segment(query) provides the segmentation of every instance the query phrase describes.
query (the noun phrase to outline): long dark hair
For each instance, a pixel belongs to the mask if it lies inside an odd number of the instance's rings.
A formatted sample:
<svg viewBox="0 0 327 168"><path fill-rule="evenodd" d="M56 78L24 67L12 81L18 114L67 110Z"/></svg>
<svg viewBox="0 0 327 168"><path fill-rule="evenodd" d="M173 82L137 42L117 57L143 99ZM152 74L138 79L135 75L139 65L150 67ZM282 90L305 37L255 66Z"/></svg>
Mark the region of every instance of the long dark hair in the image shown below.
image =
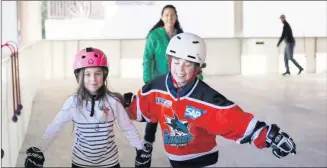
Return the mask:
<svg viewBox="0 0 327 168"><path fill-rule="evenodd" d="M167 9L169 8L174 10L176 15L176 23L175 21L174 27L177 31L177 34L182 33L184 32L180 25L180 22L179 22L176 8L172 5L167 5L162 9L161 13L161 17L162 16L166 8ZM159 21L153 26L149 32L149 34L155 29L159 27L163 27L164 25L164 23L160 18Z"/></svg>
<svg viewBox="0 0 327 168"><path fill-rule="evenodd" d="M83 101L86 100L86 101L90 100L91 95L89 93L84 86L84 82L85 68L83 68L76 72L77 76L78 86L76 93L77 99L77 108L82 108L83 106ZM122 95L119 93L110 91L107 87L106 80L106 78L108 74L108 69L104 68L100 68L103 72L104 78L104 82L105 82L98 90L97 97L100 99L105 99L106 94L110 95L112 97L118 101L119 103L123 104L124 99ZM73 121L73 127L72 134L75 126L75 123ZM114 117L114 112L113 115Z"/></svg>

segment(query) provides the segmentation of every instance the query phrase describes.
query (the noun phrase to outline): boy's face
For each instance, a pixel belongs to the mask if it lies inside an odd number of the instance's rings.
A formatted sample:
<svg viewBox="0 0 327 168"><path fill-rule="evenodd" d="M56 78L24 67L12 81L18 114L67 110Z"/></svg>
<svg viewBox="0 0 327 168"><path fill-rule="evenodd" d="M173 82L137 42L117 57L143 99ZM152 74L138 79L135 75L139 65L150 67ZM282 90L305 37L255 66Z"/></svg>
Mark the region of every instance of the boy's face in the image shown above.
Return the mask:
<svg viewBox="0 0 327 168"><path fill-rule="evenodd" d="M195 64L191 62L186 60L173 57L171 59L171 72L173 77L176 81L178 83L179 87L181 87L187 84L187 83L193 76L195 69Z"/></svg>
<svg viewBox="0 0 327 168"><path fill-rule="evenodd" d="M104 74L102 69L98 67L89 67L91 68L86 68L84 74L84 86L88 91L90 94L95 95L98 89L102 86L104 81L103 80Z"/></svg>

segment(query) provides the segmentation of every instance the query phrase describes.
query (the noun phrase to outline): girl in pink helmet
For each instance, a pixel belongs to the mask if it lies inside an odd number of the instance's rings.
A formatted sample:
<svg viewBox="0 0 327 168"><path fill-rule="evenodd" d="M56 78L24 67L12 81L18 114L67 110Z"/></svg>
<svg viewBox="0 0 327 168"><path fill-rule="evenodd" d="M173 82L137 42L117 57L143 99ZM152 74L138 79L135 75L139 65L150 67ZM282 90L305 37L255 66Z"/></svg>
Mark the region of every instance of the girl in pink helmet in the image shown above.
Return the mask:
<svg viewBox="0 0 327 168"><path fill-rule="evenodd" d="M138 151L142 151L143 147L143 143L136 129L122 105L122 95L109 91L105 83L107 77L109 72L107 58L105 54L101 50L94 48L87 48L80 51L76 55L75 60L73 65L74 73L78 83L78 88L76 93L67 99L52 123L48 127L43 135L41 144L37 147L31 147L26 151L27 155L25 163L25 167L42 167L45 160L43 153L68 122L73 121L74 125L75 138L72 149L72 167L103 167L120 168L117 145L114 140L114 121L117 121L120 128L131 144Z"/></svg>

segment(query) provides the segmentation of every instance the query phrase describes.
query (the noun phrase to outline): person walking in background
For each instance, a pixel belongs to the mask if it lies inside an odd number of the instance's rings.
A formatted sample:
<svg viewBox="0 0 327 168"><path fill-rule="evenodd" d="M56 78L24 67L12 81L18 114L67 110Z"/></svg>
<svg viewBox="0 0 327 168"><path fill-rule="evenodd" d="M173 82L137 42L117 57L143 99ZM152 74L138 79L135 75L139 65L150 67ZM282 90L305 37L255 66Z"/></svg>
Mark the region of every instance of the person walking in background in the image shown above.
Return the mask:
<svg viewBox="0 0 327 168"><path fill-rule="evenodd" d="M284 52L284 60L285 64L286 72L281 75L290 75L288 60L291 60L294 64L299 70L298 74L299 74L304 70L293 57L294 50L295 44L295 39L294 39L291 27L287 21L286 20L285 15L281 15L280 18L281 21L284 25L282 34L277 44L277 46L278 48L280 44L285 38L285 42L286 46Z"/></svg>
<svg viewBox="0 0 327 168"><path fill-rule="evenodd" d="M157 23L152 27L147 36L144 54L143 59L143 80L145 84L146 84L157 77L164 74L168 73L170 70L166 56L166 49L170 40L174 35L179 34L184 32L179 22L176 8L172 5L167 5L163 7L161 13L161 17ZM158 123L147 123L146 126L144 140L152 145L155 140L155 136L157 128ZM201 73L197 77L202 80L204 79ZM151 167L151 161L148 166Z"/></svg>

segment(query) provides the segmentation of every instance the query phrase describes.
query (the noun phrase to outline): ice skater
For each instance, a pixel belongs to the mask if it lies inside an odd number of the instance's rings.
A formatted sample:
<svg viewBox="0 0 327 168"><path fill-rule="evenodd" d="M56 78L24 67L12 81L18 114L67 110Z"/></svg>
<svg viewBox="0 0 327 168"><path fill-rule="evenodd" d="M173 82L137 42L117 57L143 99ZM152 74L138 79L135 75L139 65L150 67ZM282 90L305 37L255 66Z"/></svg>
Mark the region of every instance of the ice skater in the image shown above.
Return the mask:
<svg viewBox="0 0 327 168"><path fill-rule="evenodd" d="M157 23L152 27L147 36L145 48L143 58L143 80L145 84L158 77L169 72L170 68L168 66L166 55L166 49L171 38L177 34L184 32L178 18L177 9L172 5L165 5L161 11L161 17ZM158 123L147 123L145 129L144 140L150 144L154 144ZM202 80L204 79L201 73L196 76ZM148 166L151 166L151 161L150 161Z"/></svg>
<svg viewBox="0 0 327 168"><path fill-rule="evenodd" d="M159 122L162 132L164 147L167 153L170 163L173 168L187 168L216 167L218 160L218 148L216 142L216 136L219 135L234 141L239 144L250 144L259 149L267 148L271 148L274 155L280 158L286 156L290 153L296 154L296 146L292 139L275 124L268 124L255 118L251 113L243 111L243 109L212 88L203 81L196 78L197 73L200 71L206 60L206 46L204 40L195 34L187 33L181 33L173 37L169 43L166 52L170 69L169 73L161 76L151 81L142 87L135 95L129 92L124 94L125 106L133 119L142 122ZM140 166L148 167L144 163L140 153L137 153L136 162L136 166Z"/></svg>
<svg viewBox="0 0 327 168"><path fill-rule="evenodd" d="M38 146L27 149L27 157L25 161L25 167L42 167L45 160L43 152L46 151L52 142L68 122L73 121L74 125L75 138L73 143L72 152L72 167L103 167L120 168L119 159L118 148L115 141L114 128L114 123L118 122L120 129L127 138L131 145L139 152L146 154L150 152L143 151L144 148L142 140L124 108L122 104L123 98L120 94L109 91L105 83L109 72L107 58L105 54L100 50L95 48L87 48L77 52L74 62L74 73L79 86L76 93L68 98L64 103L61 109L57 114L53 122L48 126L43 135L41 142Z"/></svg>

